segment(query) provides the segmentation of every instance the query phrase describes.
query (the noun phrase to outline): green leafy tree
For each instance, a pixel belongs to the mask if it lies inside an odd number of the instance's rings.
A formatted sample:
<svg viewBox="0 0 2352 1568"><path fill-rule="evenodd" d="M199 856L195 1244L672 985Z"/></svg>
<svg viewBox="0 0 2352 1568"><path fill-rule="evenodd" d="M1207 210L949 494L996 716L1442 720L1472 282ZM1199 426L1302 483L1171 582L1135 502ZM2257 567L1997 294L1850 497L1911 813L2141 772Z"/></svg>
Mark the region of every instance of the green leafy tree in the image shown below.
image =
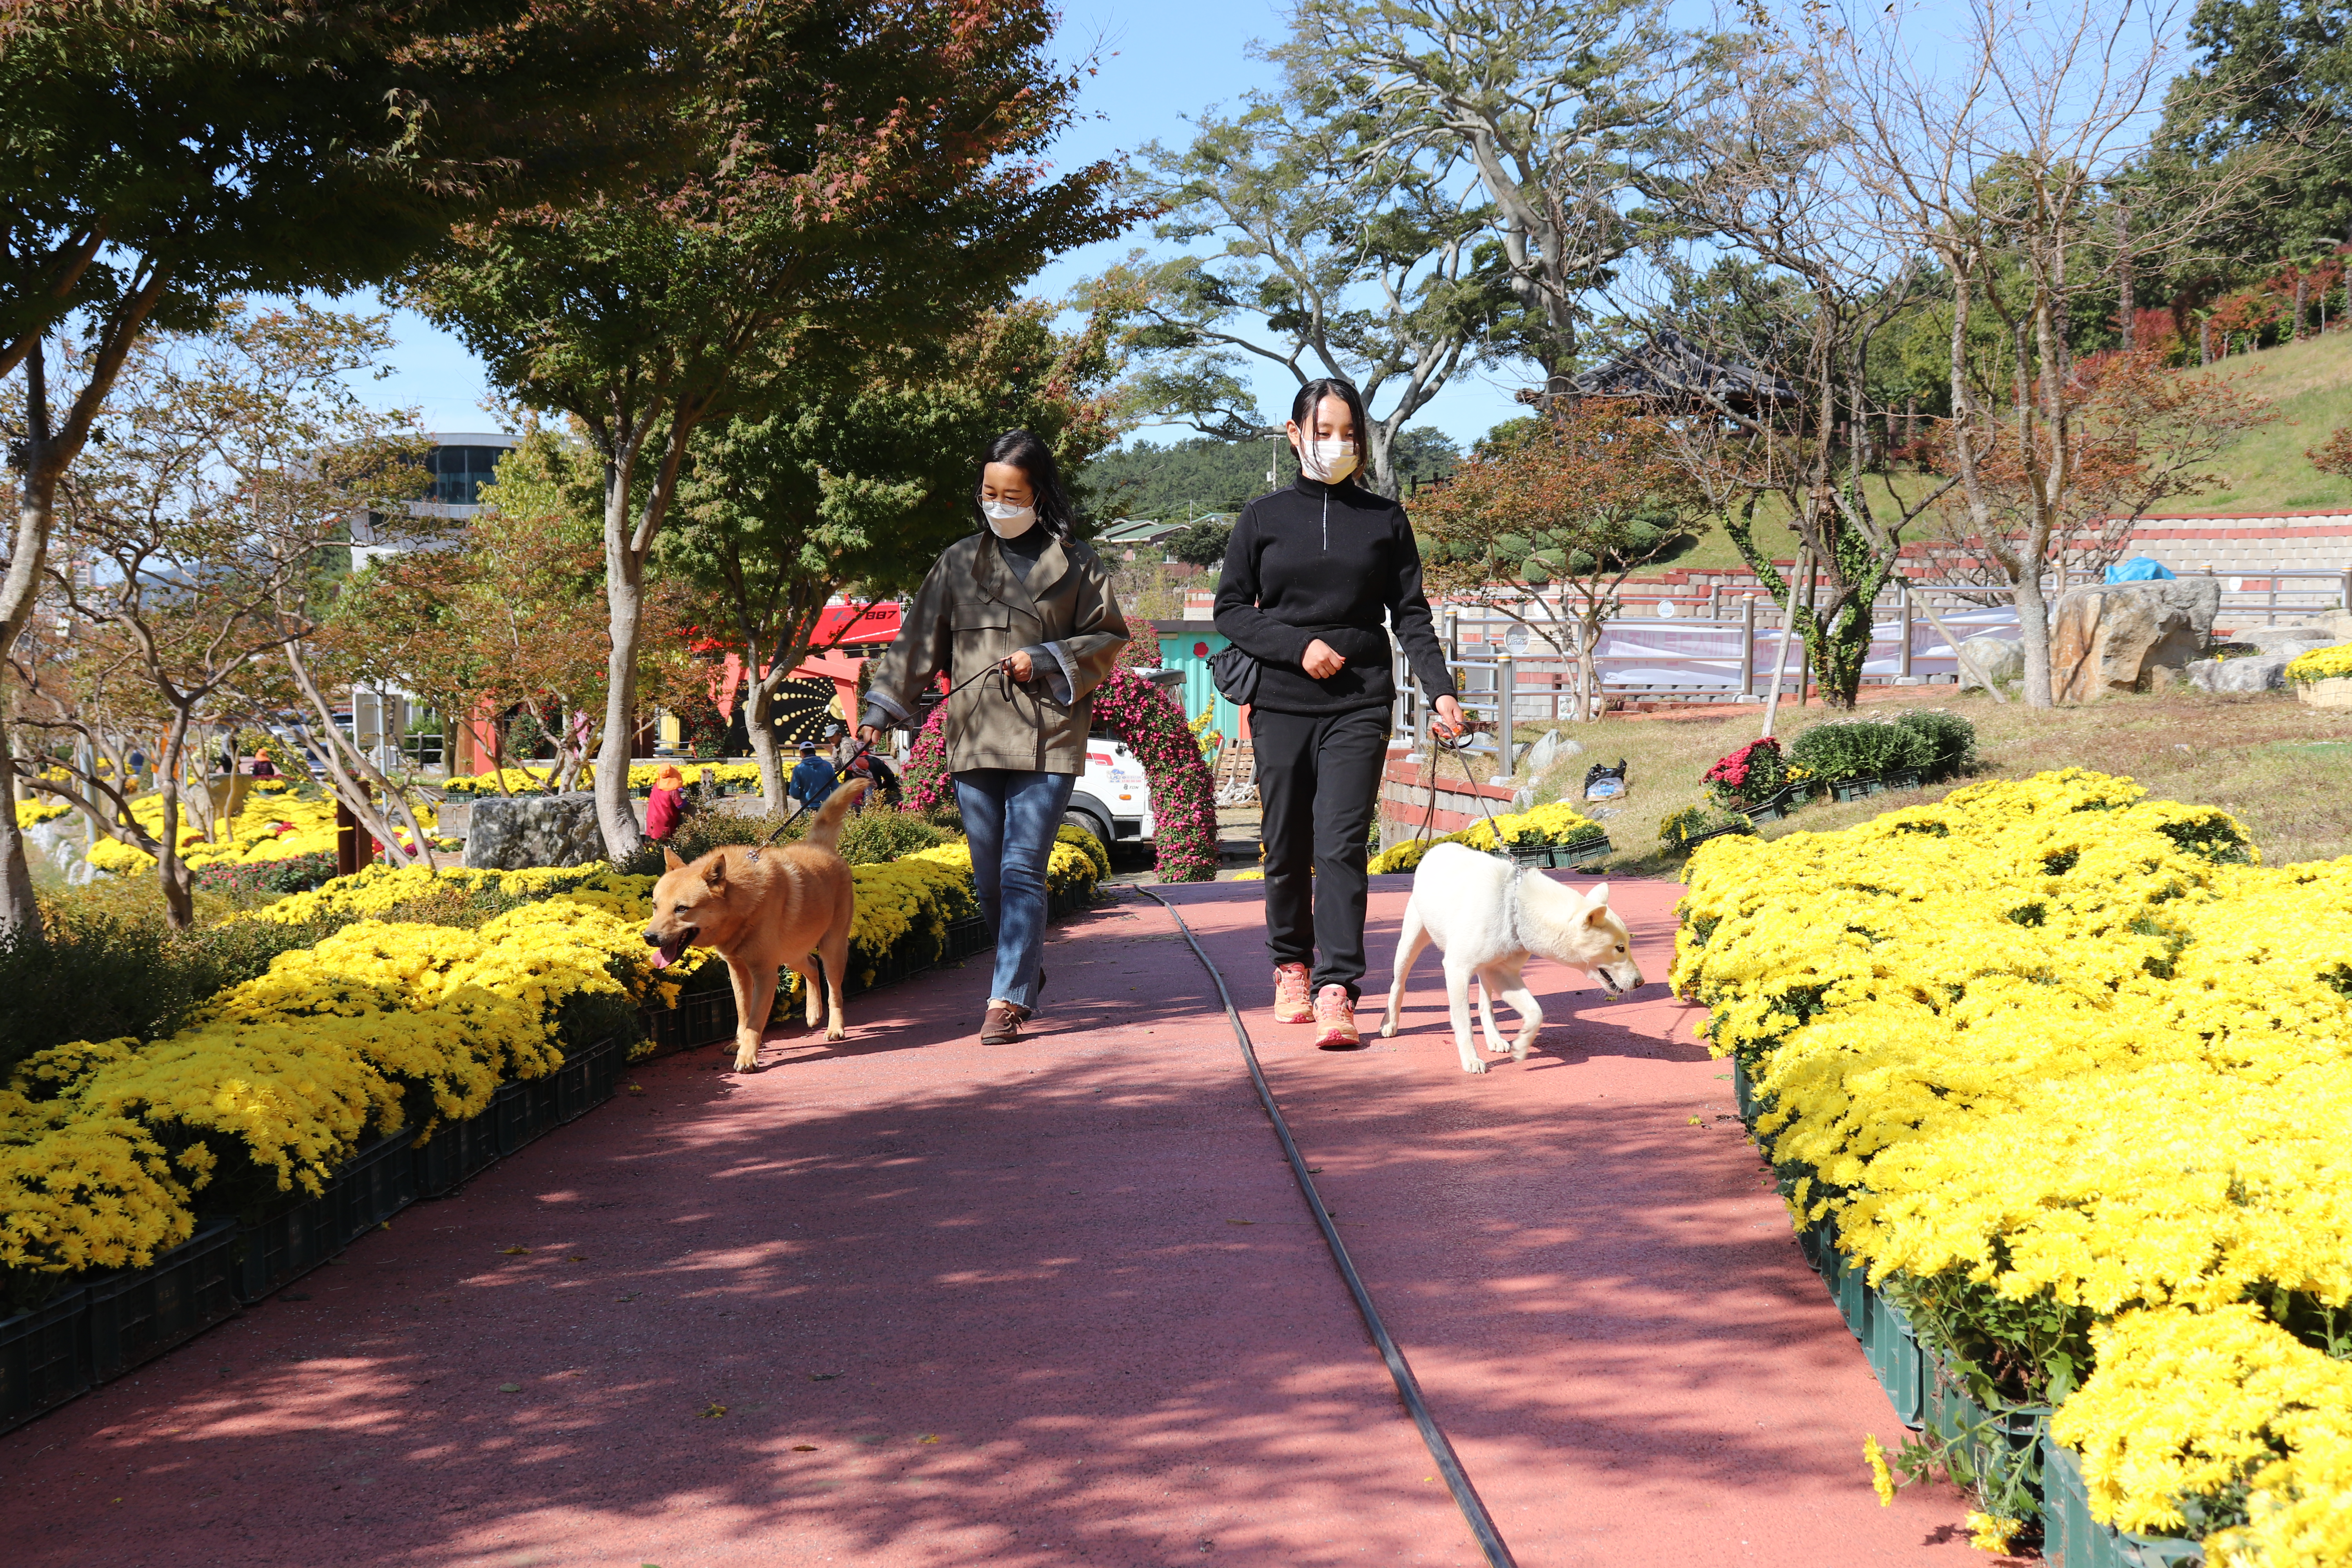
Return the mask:
<svg viewBox="0 0 2352 1568"><path fill-rule="evenodd" d="M0 592L0 658L28 622L47 557L60 482L90 438L103 404L141 336L152 329L201 330L225 300L245 293L340 292L385 278L440 239L452 222L501 206L559 198L623 171L665 142L667 7L644 0L335 0L302 6L226 6L193 0L18 0L0 18L0 156L11 170L0 211L0 375L23 371L18 510ZM0 823L0 926L38 923L22 844L12 818ZM51 338L78 339L81 352L62 362Z"/></svg>
<svg viewBox="0 0 2352 1568"><path fill-rule="evenodd" d="M1227 552L1233 530L1232 521L1218 517L1206 517L1194 522L1171 538L1166 543L1165 553L1170 560L1204 568L1215 568L1221 565Z"/></svg>
<svg viewBox="0 0 2352 1568"><path fill-rule="evenodd" d="M1668 422L1612 399L1558 400L1550 416L1511 429L1461 465L1447 486L1424 495L1414 516L1429 585L1464 601L1488 605L1525 627L1557 657L1578 663L1585 705L1579 718L1598 718L1601 710L1595 648L1605 621L1620 613L1620 591L1627 576L1685 548L1705 526L1705 496L1689 481Z"/></svg>
<svg viewBox="0 0 2352 1568"><path fill-rule="evenodd" d="M1444 0L1411 6L1382 0L1302 0L1290 42L1276 53L1297 73L1336 82L1349 100L1343 154L1358 168L1409 163L1441 188L1454 189L1465 174L1484 197L1491 238L1479 274L1507 289L1513 308L1497 328L1500 341L1543 368L1547 395L1559 392L1578 366L1587 300L1627 257L1679 231L1679 219L1667 200L1679 187L1684 144L1679 127L1719 79L1711 39L1670 28L1664 0L1602 0L1566 6L1538 0Z"/></svg>
<svg viewBox="0 0 2352 1568"><path fill-rule="evenodd" d="M1297 461L1286 444L1265 438L1235 440L1197 436L1164 444L1139 439L1095 457L1079 476L1096 521L1123 516L1159 521L1184 521L1203 513L1234 512L1253 499L1296 479Z"/></svg>
<svg viewBox="0 0 2352 1568"><path fill-rule="evenodd" d="M2345 0L2201 0L2189 21L2186 41L2195 58L2166 89L2162 129L2133 181L2141 210L2158 215L2200 198L2210 183L2242 175L2241 186L2194 247L2149 247L2157 270L2186 302L2200 304L2223 288L2268 274L2280 260L2305 260L2352 239L2352 5Z"/></svg>
<svg viewBox="0 0 2352 1568"><path fill-rule="evenodd" d="M278 666L309 626L298 610L320 549L341 534L353 504L391 505L422 490L424 444L401 417L367 409L341 377L370 367L387 345L383 321L321 311L298 303L289 310L231 310L215 333L148 336L133 346L106 406L112 437L77 465L61 492L60 561L48 574L48 599L71 634L48 660L11 658L26 720L37 735L71 742L63 781L44 781L111 837L154 857L168 919L177 928L192 922L194 877L180 855L184 821L209 837L234 795L234 781L213 782L212 750L201 739L285 706ZM153 759L161 816L152 828L134 815L127 752L142 745ZM389 847L396 806L377 814L340 773L338 789Z"/></svg>
<svg viewBox="0 0 2352 1568"><path fill-rule="evenodd" d="M566 211L521 211L460 231L448 253L417 277L413 296L429 316L457 332L520 404L571 414L600 461L611 673L595 794L608 853L625 860L642 837L625 792L648 565L699 429L760 408L764 388L816 380L828 363L845 375L887 345L951 336L1055 252L1114 233L1124 220L1103 195L1112 171L1099 164L1049 182L1041 172L1050 142L1069 116L1077 78L1046 63L1053 17L1037 0L814 0L790 7L681 6L692 24L680 67L700 85L683 110L696 147L683 171Z"/></svg>
<svg viewBox="0 0 2352 1568"><path fill-rule="evenodd" d="M893 345L876 353L852 376L824 364L803 377L789 367L766 389L760 407L701 431L678 489L677 521L656 562L663 572L692 584L706 618L745 655L744 721L770 809L785 809L784 768L775 748L775 702L791 671L829 646L819 642L820 615L836 594L869 603L915 587L945 545L975 531L977 458L988 440L1011 428L1026 428L1050 445L1063 467L1075 471L1112 438L1107 322L1065 335L1053 330L1054 307L1027 300L987 314L943 343Z"/></svg>
<svg viewBox="0 0 2352 1568"><path fill-rule="evenodd" d="M1349 155L1351 128L1362 107L1352 88L1308 61L1291 60L1279 93L1254 95L1237 116L1203 115L1194 142L1180 152L1152 142L1130 179L1129 193L1167 214L1156 230L1160 238L1200 247L1153 264L1138 253L1081 290L1081 298L1118 312L1129 323L1120 344L1138 366L1126 395L1133 410L1150 422L1184 424L1229 441L1264 436L1271 426L1248 386L1253 368L1276 368L1298 384L1327 375L1350 381L1362 394L1371 426L1362 434L1365 475L1381 494L1397 490L1393 447L1410 420L1477 356L1503 295L1473 264L1486 214L1464 191L1407 158Z"/></svg>

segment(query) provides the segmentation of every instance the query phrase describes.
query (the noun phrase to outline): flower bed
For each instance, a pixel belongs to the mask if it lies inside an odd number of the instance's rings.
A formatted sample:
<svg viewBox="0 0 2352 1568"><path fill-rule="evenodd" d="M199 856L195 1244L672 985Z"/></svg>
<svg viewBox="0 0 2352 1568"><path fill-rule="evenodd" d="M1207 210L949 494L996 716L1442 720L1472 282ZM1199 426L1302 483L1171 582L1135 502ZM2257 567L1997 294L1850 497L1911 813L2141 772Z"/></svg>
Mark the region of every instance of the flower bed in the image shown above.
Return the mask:
<svg viewBox="0 0 2352 1568"><path fill-rule="evenodd" d="M703 952L656 973L641 936L653 879L594 867L441 873L378 866L236 918L292 923L346 921L321 942L281 954L264 975L220 993L194 1024L163 1040L73 1041L25 1058L0 1093L0 1430L22 1422L186 1338L330 1256L416 1197L436 1195L614 1092L624 1059L731 1037L734 1019L723 966ZM979 951L982 941L966 851L952 845L851 870L859 889L850 990ZM1089 901L1105 858L1086 836L1066 829L1049 863L1049 889L1057 912ZM431 898L467 900L491 916L473 929L379 918ZM629 1049L643 1021L655 1039Z"/></svg>
<svg viewBox="0 0 2352 1568"><path fill-rule="evenodd" d="M1367 870L1371 874L1407 873L1415 869L1428 850L1442 843L1459 843L1485 852L1524 853L1529 850L1567 847L1605 839L1601 827L1566 802L1556 802L1522 812L1482 819L1465 829L1448 835L1399 844L1373 858Z"/></svg>
<svg viewBox="0 0 2352 1568"><path fill-rule="evenodd" d="M236 816L221 825L222 837L209 842L189 826L184 803L181 858L200 873L207 868L257 866L324 855L331 859L337 849L336 802L331 797L302 797L280 780L256 780ZM103 838L87 857L100 870L118 874L138 874L152 870L155 858L128 843ZM132 816L151 835L162 832L162 797L150 794L132 802ZM429 833L436 824L430 806L418 807L419 822Z"/></svg>
<svg viewBox="0 0 2352 1568"><path fill-rule="evenodd" d="M2352 643L2311 649L2297 657L2285 667L2284 677L2291 684L2308 684L2328 679L2352 677Z"/></svg>
<svg viewBox="0 0 2352 1568"><path fill-rule="evenodd" d="M546 791L555 773L552 763L546 767L532 769L513 767L454 777L440 787L445 797L467 799L509 794L539 794ZM678 760L630 765L629 782L632 791L649 791L665 767L677 767L690 784L698 782L703 772L709 771L722 789L757 788L761 781L756 762L719 763ZM574 788L585 791L593 788L596 766L591 763L582 768Z"/></svg>
<svg viewBox="0 0 2352 1568"><path fill-rule="evenodd" d="M440 1126L481 1115L501 1086L546 1078L574 1050L633 1029L639 1007L672 1005L709 954L656 972L642 935L653 879L594 868L440 872L376 866L236 918L296 924L344 922L321 942L278 955L266 973L218 994L190 1026L161 1040L74 1041L27 1056L0 1095L0 1305L32 1306L68 1280L93 1270L139 1266L193 1234L199 1213L243 1212L317 1193L362 1142L400 1130L421 1141ZM977 915L967 852L957 844L852 870L859 891L851 982L862 985L938 961L950 948L950 929ZM1098 865L1086 849L1066 842L1053 850L1048 883L1060 908L1090 896ZM476 927L380 918L425 898L470 901Z"/></svg>
<svg viewBox="0 0 2352 1568"><path fill-rule="evenodd" d="M1751 1085L1754 1130L1800 1225L1820 1224L1986 1410L2055 1406L2053 1437L2080 1457L2091 1516L2130 1531L2200 1537L2215 1563L2321 1564L2352 1560L2352 1387L2340 1359L2352 1342L2352 1237L2340 1217L2352 1195L2352 973L2341 933L2352 926L2352 861L2259 868L2240 825L2221 811L2146 800L2131 782L2074 771L1970 788L1839 833L1709 842L1692 859L1674 985L1711 1010L1702 1031Z"/></svg>

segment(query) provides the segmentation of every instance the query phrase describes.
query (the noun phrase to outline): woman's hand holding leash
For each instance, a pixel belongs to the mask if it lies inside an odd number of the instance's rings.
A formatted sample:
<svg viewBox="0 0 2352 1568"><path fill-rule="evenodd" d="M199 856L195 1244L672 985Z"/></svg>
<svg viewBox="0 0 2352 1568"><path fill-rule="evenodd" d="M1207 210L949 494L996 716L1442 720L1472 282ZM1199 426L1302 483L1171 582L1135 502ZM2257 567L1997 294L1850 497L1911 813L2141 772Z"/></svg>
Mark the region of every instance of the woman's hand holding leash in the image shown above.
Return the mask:
<svg viewBox="0 0 2352 1568"><path fill-rule="evenodd" d="M1463 734L1469 727L1456 697L1449 695L1440 697L1435 703L1437 713L1434 724L1448 739Z"/></svg>
<svg viewBox="0 0 2352 1568"><path fill-rule="evenodd" d="M1002 665L1012 676L1015 681L1024 683L1030 680L1034 672L1032 658L1025 649L1012 654L1002 661Z"/></svg>

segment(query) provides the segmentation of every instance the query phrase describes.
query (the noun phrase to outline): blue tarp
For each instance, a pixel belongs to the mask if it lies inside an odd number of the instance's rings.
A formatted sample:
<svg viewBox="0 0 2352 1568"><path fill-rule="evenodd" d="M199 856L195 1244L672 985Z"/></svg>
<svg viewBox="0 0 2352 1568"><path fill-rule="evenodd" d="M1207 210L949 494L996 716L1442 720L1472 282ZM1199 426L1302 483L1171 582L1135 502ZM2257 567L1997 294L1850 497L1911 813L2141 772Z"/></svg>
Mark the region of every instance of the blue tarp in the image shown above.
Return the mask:
<svg viewBox="0 0 2352 1568"><path fill-rule="evenodd" d="M2106 584L2117 584L2175 579L2175 574L2157 561L2144 556L2107 567L2104 578Z"/></svg>

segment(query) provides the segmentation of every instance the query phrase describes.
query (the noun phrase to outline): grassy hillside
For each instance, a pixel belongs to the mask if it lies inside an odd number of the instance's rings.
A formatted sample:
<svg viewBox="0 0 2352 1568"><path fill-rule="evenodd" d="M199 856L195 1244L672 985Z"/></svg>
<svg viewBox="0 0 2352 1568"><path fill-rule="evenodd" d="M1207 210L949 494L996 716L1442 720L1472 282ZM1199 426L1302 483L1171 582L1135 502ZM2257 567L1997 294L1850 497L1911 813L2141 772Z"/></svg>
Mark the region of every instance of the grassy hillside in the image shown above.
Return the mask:
<svg viewBox="0 0 2352 1568"><path fill-rule="evenodd" d="M2231 513L2337 508L2352 511L2352 480L2319 473L2304 455L2338 426L2352 422L2352 332L2330 332L2325 337L2228 359L2216 370L2233 378L2243 377L2248 389L2271 400L2278 418L2251 433L2214 465L2224 485L2180 506L2182 511Z"/></svg>
<svg viewBox="0 0 2352 1568"><path fill-rule="evenodd" d="M2304 455L2336 428L2352 421L2352 332L2331 331L2325 337L2231 358L2210 373L2242 379L2249 390L2270 400L2278 417L2245 437L2211 467L2221 482L2216 489L2163 510L2171 514L2303 511L2334 508L2352 512L2352 479L2321 474ZM1711 527L1688 552L1665 564L1694 569L1734 568L1741 564L1738 552L1718 527ZM1769 521L1759 523L1758 537L1780 560L1794 556L1795 540L1785 528Z"/></svg>

